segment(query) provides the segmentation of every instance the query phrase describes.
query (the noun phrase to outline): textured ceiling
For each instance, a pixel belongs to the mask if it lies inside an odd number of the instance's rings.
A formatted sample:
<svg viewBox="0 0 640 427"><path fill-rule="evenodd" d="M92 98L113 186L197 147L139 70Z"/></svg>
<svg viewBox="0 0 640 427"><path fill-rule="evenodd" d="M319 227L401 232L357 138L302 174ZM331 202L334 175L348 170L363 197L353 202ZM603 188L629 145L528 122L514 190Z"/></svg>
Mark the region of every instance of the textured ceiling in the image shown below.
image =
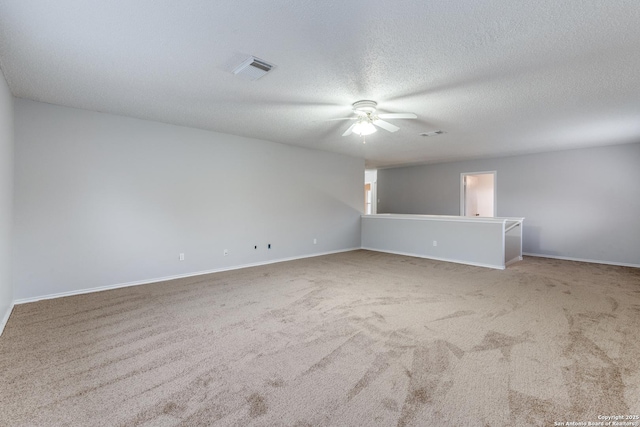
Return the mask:
<svg viewBox="0 0 640 427"><path fill-rule="evenodd" d="M128 1L45 1L3 0L0 4L0 63L14 96L45 102L177 124L364 157L368 167L433 162L640 141L640 1L611 0L515 2L511 0L297 1L258 0ZM351 115L350 104L361 99L374 99L383 112L415 112L418 120L392 120L401 130L393 134L380 130L363 144L358 136L340 137L351 122L324 120ZM229 71L250 54L275 64L276 68L260 80L247 82ZM440 129L447 134L426 139L417 134Z"/></svg>

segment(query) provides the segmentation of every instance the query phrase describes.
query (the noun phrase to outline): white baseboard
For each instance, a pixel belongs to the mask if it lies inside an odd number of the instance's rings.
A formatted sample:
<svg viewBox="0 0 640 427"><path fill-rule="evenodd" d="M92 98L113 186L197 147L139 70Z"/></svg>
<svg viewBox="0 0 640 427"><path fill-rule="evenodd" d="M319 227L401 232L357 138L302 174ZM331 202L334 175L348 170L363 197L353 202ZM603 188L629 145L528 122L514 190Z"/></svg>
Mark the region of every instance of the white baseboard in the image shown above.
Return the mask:
<svg viewBox="0 0 640 427"><path fill-rule="evenodd" d="M0 336L1 336L8 321L14 307L15 303L16 302L12 302L7 311L3 317L0 321Z"/></svg>
<svg viewBox="0 0 640 427"><path fill-rule="evenodd" d="M366 247L363 246L362 249L371 251L387 253L399 255L416 257L435 260L455 263L488 268L504 270L505 266L463 261L454 259L435 257L412 253L396 251L384 250Z"/></svg>
<svg viewBox="0 0 640 427"><path fill-rule="evenodd" d="M57 293L34 297L15 299L14 304L22 304L44 300L97 292L127 287L166 281L196 276L214 273L234 270L265 265L301 259L352 251L362 249L359 247L345 249L311 254L265 261L254 263L221 268L184 274L155 278L117 284L96 287Z"/></svg>
<svg viewBox="0 0 640 427"><path fill-rule="evenodd" d="M524 260L522 256L517 256L510 260L505 263L505 266L508 266L516 262Z"/></svg>
<svg viewBox="0 0 640 427"><path fill-rule="evenodd" d="M559 256L543 254L527 253L523 253L523 255L527 256L547 258L563 260L580 262L601 264L627 267L640 268L640 264L625 263L597 260L586 259L570 257Z"/></svg>

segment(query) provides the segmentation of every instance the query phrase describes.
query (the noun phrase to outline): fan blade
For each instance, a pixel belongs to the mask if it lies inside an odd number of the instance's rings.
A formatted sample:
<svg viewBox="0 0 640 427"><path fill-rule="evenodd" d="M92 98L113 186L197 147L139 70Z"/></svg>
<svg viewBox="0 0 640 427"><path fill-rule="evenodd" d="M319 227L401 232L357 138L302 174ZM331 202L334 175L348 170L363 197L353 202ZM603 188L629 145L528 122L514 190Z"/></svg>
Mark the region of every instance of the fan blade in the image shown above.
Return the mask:
<svg viewBox="0 0 640 427"><path fill-rule="evenodd" d="M349 117L347 118L341 118L327 119L324 121L333 121L350 120L355 120L358 118L356 117Z"/></svg>
<svg viewBox="0 0 640 427"><path fill-rule="evenodd" d="M354 123L344 132L342 136L347 136L351 134L353 129L357 123Z"/></svg>
<svg viewBox="0 0 640 427"><path fill-rule="evenodd" d="M390 132L395 132L399 130L400 128L392 124L382 120L374 120L372 123L377 126Z"/></svg>
<svg viewBox="0 0 640 427"><path fill-rule="evenodd" d="M413 113L388 113L384 114L379 114L378 116L379 118L390 119L416 119L417 115Z"/></svg>

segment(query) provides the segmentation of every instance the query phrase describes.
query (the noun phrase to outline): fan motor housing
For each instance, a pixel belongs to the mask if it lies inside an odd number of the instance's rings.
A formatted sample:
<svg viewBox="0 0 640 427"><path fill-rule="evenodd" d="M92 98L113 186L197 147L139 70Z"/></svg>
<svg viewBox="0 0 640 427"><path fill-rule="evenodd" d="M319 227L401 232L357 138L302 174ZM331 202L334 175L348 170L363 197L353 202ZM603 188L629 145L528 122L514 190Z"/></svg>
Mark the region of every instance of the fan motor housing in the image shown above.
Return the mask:
<svg viewBox="0 0 640 427"><path fill-rule="evenodd" d="M352 104L353 111L360 114L371 114L376 111L377 104L375 101L367 100L361 100L363 101L359 101Z"/></svg>

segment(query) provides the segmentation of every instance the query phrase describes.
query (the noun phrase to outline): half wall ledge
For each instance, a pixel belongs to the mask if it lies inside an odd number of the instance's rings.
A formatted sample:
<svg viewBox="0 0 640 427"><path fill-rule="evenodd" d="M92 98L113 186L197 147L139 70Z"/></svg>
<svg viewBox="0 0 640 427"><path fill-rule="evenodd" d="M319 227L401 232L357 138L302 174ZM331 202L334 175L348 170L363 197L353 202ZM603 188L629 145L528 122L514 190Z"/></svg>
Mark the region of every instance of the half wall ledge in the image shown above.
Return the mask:
<svg viewBox="0 0 640 427"><path fill-rule="evenodd" d="M388 214L377 214L373 215L361 215L361 236L363 249L432 259L498 269L505 269L507 265L522 260L522 231L524 218L464 217L458 216Z"/></svg>

